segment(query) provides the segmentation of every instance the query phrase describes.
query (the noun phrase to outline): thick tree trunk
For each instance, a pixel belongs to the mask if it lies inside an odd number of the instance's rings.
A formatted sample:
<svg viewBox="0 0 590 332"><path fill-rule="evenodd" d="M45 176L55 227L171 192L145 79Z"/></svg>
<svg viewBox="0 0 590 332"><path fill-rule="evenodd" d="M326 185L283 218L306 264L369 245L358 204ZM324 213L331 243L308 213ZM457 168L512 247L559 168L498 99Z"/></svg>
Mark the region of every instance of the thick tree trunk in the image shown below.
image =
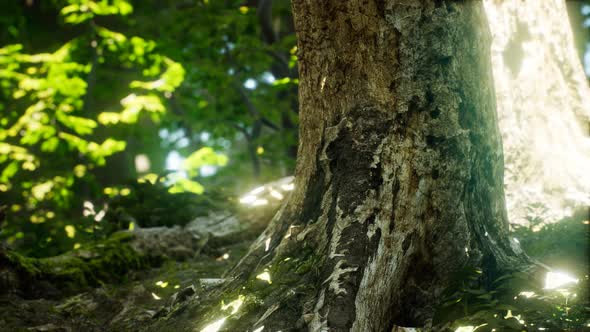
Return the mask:
<svg viewBox="0 0 590 332"><path fill-rule="evenodd" d="M227 303L238 298L242 306L230 313L202 309L184 310L184 317L159 323L153 331L218 331L212 327L221 324L224 331L254 330L264 326L264 331L391 331L394 326L428 326L442 291L450 284L454 273L466 267L481 268L490 279L497 271L527 263L516 244L509 241L503 186L503 160L501 140L497 125L489 48L491 41L481 1L390 1L292 0L298 41L300 81L300 141L294 190L287 204L283 206L240 263L229 275L234 279L217 294Z"/></svg>
<svg viewBox="0 0 590 332"><path fill-rule="evenodd" d="M504 146L506 169L505 185L510 219L513 223L526 224L529 220L557 221L569 214L576 208L587 208L590 204L590 174L587 169L590 164L590 91L574 44L565 1L561 0L505 0L501 1L485 0L485 8L493 34L492 56L499 120Z"/></svg>
<svg viewBox="0 0 590 332"><path fill-rule="evenodd" d="M386 331L396 325L424 325L429 323L438 296L449 283L452 273L466 266L479 267L491 272L520 263L507 235L507 220L504 205L502 149L496 118L489 49L490 39L481 2L452 3L436 1L329 1L313 2L300 0L293 2L299 45L301 122L299 155L294 192L289 202L277 216L236 271L255 274L290 257L301 257L301 248L311 248L321 266L314 277L301 278L318 286L304 297L298 314L285 319L280 306L262 322L273 329L295 327L294 318L311 330L353 331Z"/></svg>

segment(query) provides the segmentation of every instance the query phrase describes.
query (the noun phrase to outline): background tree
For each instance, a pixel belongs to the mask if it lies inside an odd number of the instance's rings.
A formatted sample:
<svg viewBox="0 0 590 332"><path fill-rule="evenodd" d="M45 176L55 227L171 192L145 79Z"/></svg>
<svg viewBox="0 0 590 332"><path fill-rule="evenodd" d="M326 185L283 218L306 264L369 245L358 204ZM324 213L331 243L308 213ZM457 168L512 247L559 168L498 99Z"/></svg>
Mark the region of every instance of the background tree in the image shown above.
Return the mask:
<svg viewBox="0 0 590 332"><path fill-rule="evenodd" d="M590 164L590 140L588 136L590 120L590 89L575 46L569 22L566 2L554 0L542 1L484 1L493 36L492 53L496 97L505 155L506 174L505 181L510 222L521 224L555 222L580 210L586 210L590 204L590 176L583 166ZM575 17L579 7L569 12ZM578 7L580 2L573 1L569 4Z"/></svg>

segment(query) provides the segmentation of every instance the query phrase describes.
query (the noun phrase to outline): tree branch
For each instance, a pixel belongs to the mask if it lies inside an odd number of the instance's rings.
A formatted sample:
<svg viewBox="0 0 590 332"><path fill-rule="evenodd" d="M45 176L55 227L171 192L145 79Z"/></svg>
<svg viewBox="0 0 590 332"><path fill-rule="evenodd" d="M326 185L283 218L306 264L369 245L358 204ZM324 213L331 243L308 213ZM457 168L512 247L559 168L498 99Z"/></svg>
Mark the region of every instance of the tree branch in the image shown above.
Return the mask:
<svg viewBox="0 0 590 332"><path fill-rule="evenodd" d="M272 0L260 0L258 4L257 12L259 21L261 26L262 34L262 38L265 43L269 44L273 44L277 40L277 36L272 26Z"/></svg>

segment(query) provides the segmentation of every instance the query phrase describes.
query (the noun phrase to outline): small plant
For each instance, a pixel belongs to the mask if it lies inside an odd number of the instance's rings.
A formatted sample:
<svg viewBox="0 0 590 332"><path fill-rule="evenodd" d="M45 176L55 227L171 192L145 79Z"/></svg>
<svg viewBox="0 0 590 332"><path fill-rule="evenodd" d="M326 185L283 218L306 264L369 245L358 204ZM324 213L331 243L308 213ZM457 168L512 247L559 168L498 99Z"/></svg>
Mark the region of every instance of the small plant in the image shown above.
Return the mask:
<svg viewBox="0 0 590 332"><path fill-rule="evenodd" d="M574 216L555 224L545 225L538 229L531 227L519 227L511 234L518 238L523 250L533 258L547 265L573 271L577 278L560 271L550 271L544 276L535 276L521 272L508 272L494 280L488 281L482 271L474 268L467 268L455 277L456 282L448 291L443 302L438 308L434 321L437 326L459 332L484 331L580 331L590 329L590 303L588 265L587 259L589 234L587 221L579 216ZM545 283L540 282L544 277Z"/></svg>

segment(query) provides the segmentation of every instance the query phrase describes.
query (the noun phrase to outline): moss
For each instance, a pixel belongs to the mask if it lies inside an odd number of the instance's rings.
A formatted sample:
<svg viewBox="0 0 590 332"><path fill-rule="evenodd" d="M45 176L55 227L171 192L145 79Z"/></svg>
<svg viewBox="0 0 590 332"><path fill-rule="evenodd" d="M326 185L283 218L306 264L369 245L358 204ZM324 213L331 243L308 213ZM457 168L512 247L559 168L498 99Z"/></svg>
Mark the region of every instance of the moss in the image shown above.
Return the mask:
<svg viewBox="0 0 590 332"><path fill-rule="evenodd" d="M111 279L119 279L123 277L127 271L141 269L150 266L150 263L158 264L162 262L155 259L139 255L128 243L124 243L129 239L126 237L111 239L103 244L105 246L95 249L99 256L95 258L91 258L86 264L90 267L92 273L92 279L96 281L108 281Z"/></svg>
<svg viewBox="0 0 590 332"><path fill-rule="evenodd" d="M294 326L301 315L303 309L301 305L306 298L315 297L318 289L319 281L319 269L321 265L322 257L316 254L311 247L291 251L275 259L273 263L266 268L258 271L239 287L226 290L219 298L227 303L236 299L241 295L244 296L244 302L237 313L229 316L224 326L224 330L230 331L243 329L248 326L252 327L262 314L268 310L270 306L279 302L281 310L273 311L273 321L281 321L290 326ZM209 302L206 310L199 310L205 317L199 319L199 323L206 322L212 322L224 315L217 306L218 302ZM256 275L266 270L271 275L271 283L256 278ZM199 314L195 317L204 317Z"/></svg>
<svg viewBox="0 0 590 332"><path fill-rule="evenodd" d="M134 233L122 231L124 232L117 232L112 234L105 242L105 243L114 242L121 242L130 241L135 236L132 234Z"/></svg>
<svg viewBox="0 0 590 332"><path fill-rule="evenodd" d="M131 270L136 270L160 264L162 259L141 255L132 248L129 242L133 238L133 234L126 232L114 233L110 238L95 245L79 250L75 250L59 256L39 259L26 257L14 252L7 252L6 257L22 282L17 287L27 295L33 295L39 293L46 293L47 289L42 289L35 284L41 281L49 283L50 287L59 290L60 295L67 295L91 286L95 286L108 282L118 282L125 281L127 273Z"/></svg>
<svg viewBox="0 0 590 332"><path fill-rule="evenodd" d="M313 277L311 275L317 275L319 271L318 267L321 265L322 257L314 253L313 249L306 247L301 250L302 251L296 253L293 257L288 256L280 260L271 267L271 272L277 276L279 280L286 279L285 283L292 284L291 280L299 280L304 275L311 274L309 277Z"/></svg>
<svg viewBox="0 0 590 332"><path fill-rule="evenodd" d="M33 258L29 258L21 255L16 252L12 251L7 251L5 255L9 262L11 266L15 267L20 272L25 273L28 275L35 276L40 274L41 272L36 264L38 260Z"/></svg>
<svg viewBox="0 0 590 332"><path fill-rule="evenodd" d="M237 299L239 295L246 295L245 303L237 315L232 315L231 321L238 319L238 315L254 310L260 310L263 298L250 289L239 292L241 288L222 296L203 296L210 288L195 287L198 295L173 304L169 297L188 286L193 285L201 278L220 278L223 272L235 265L249 248L250 242L242 242L218 248L208 248L197 257L182 262L169 260L159 263L157 258L135 252L131 247L133 235L127 232L115 234L105 241L73 251L61 256L45 259L28 258L12 252L12 267L20 267L30 278L28 284L35 285L50 284L54 288L67 290L59 296L73 295L81 289L85 292L72 297L52 297L38 292L28 298L18 297L16 303L0 301L0 310L10 316L5 323L9 331L24 331L31 326L53 325L76 331L84 330L135 331L154 323L149 312L170 312L167 317L185 316L186 320L165 320L166 316L159 319L158 324L164 324L166 328L154 327L153 331L174 331L193 330L197 324L192 319L194 310L199 310L201 319L198 324L209 323L231 313L231 309L222 312L220 305L222 299L227 303ZM252 278L252 285L264 286L265 282ZM88 289L91 285L105 283L103 287ZM169 283L167 288L157 284L159 280ZM163 299L158 301L151 296L152 291ZM217 259L225 253L229 254L229 259ZM112 283L129 278L131 282ZM142 268L141 272L132 271L138 266ZM112 271L127 271L120 274ZM143 269L148 266L156 268Z"/></svg>

